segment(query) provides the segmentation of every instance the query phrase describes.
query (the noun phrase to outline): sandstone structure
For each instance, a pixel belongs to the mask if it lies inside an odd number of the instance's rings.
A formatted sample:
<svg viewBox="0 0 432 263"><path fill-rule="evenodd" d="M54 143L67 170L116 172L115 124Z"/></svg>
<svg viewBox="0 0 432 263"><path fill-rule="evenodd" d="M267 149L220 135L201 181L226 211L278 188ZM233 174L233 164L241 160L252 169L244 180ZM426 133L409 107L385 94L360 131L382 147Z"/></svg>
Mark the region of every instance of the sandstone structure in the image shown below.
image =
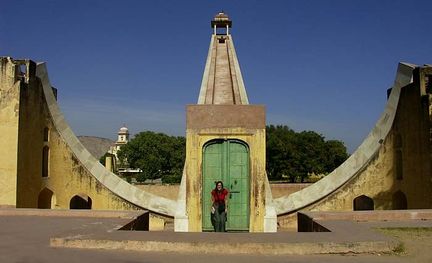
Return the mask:
<svg viewBox="0 0 432 263"><path fill-rule="evenodd" d="M208 213L209 191L213 186L214 180L222 178L232 193L232 203L229 229L256 232L275 232L277 222L280 227L295 226L296 214L299 210L322 211L382 210L393 209L419 209L432 207L432 129L432 65L418 66L405 63L399 63L394 84L388 91L388 101L383 114L369 135L347 161L322 180L295 193L273 199L265 171L265 108L261 105L249 105L246 91L229 28L233 25L225 14L219 13L212 22L213 32L197 105L187 105L187 157L177 200L169 199L131 185L105 169L85 148L73 133L60 110L56 100L57 90L50 84L46 63L36 63L30 60L15 60L9 57L0 57L0 188L0 206L23 208L126 210L145 209L151 211L150 224L156 222L163 228L162 218L174 218L176 231L209 231Z"/></svg>
<svg viewBox="0 0 432 263"><path fill-rule="evenodd" d="M316 183L293 194L275 199L279 224L283 226L294 226L296 221L295 215L298 210L319 211L332 211L406 209L423 209L432 207L432 160L431 155L432 143L432 105L432 67L428 65L421 67L406 63L399 63L394 84L388 91L388 101L383 113L373 129L355 152L341 165L331 173Z"/></svg>
<svg viewBox="0 0 432 263"><path fill-rule="evenodd" d="M3 135L1 139L0 178L0 205L21 208L60 208L65 209L72 208L88 208L102 210L147 209L163 215L173 216L177 202L154 195L134 187L108 171L83 146L66 122L58 106L56 99L56 91L49 82L46 64L42 63L37 64L30 60L14 60L8 57L0 58L1 107L0 112L0 131Z"/></svg>
<svg viewBox="0 0 432 263"><path fill-rule="evenodd" d="M186 155L185 170L180 188L178 212L176 214L175 227L176 231L209 231L213 229L210 220L211 197L210 193L215 187L215 182L221 180L229 191L229 207L227 223L227 231L276 232L277 228L276 213L271 201L271 192L265 169L265 108L261 105L249 105L248 99L234 45L232 35L228 33L232 23L226 14L219 12L211 23L214 30L211 40L197 105L187 105ZM218 28L225 30L225 32L217 33Z"/></svg>

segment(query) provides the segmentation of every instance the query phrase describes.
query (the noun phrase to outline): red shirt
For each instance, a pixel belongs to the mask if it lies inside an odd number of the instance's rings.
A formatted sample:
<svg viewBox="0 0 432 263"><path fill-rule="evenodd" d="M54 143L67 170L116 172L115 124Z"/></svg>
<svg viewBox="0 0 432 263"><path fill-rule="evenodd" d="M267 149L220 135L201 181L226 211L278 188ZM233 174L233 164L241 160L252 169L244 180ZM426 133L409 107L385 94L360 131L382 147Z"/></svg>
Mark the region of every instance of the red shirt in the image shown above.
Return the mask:
<svg viewBox="0 0 432 263"><path fill-rule="evenodd" d="M215 202L220 204L225 203L225 197L229 194L228 190L224 189L220 190L222 191L218 191L214 189L213 189L211 193L213 197L214 202Z"/></svg>

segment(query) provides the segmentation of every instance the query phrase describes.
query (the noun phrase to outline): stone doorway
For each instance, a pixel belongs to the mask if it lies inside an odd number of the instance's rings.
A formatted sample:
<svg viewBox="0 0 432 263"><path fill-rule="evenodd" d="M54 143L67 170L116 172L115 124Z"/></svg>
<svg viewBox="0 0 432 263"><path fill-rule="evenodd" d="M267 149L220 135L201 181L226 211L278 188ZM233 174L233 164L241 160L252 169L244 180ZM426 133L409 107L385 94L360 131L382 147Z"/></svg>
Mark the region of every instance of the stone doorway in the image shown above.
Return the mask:
<svg viewBox="0 0 432 263"><path fill-rule="evenodd" d="M220 180L224 182L224 187L230 192L229 197L229 204L226 228L229 231L249 231L249 204L250 188L249 148L246 143L238 140L212 140L203 147L203 165L202 169L203 175L202 185L203 189L202 196L203 211L202 218L202 227L203 231L212 231L213 227L210 220L211 192L215 187L215 182Z"/></svg>

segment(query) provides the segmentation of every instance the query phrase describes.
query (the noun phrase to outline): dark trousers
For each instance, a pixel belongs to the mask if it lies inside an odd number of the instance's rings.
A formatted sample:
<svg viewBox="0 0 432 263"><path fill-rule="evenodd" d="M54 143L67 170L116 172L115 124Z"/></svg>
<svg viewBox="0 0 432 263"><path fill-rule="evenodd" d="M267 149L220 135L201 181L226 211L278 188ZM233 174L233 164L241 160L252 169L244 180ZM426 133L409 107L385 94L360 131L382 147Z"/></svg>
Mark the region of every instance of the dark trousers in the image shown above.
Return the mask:
<svg viewBox="0 0 432 263"><path fill-rule="evenodd" d="M216 210L214 214L212 214L213 219L212 220L214 227L215 232L225 232L226 216L226 215L225 211L224 211L220 213Z"/></svg>

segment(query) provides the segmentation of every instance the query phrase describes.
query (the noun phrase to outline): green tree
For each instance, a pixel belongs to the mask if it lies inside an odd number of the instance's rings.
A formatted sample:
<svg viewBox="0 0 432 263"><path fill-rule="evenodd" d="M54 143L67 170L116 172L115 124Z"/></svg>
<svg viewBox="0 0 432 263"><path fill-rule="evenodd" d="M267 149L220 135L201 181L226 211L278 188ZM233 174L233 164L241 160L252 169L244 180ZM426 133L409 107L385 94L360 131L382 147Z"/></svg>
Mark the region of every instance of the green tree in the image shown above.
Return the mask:
<svg viewBox="0 0 432 263"><path fill-rule="evenodd" d="M130 141L119 150L118 155L121 162L127 162L132 167L141 169L142 171L137 178L138 181L143 181L147 179L152 179L169 177L171 182L174 181L180 181L183 166L185 157L185 138L181 137L169 136L162 133L157 133L149 131L145 131L138 134Z"/></svg>
<svg viewBox="0 0 432 263"><path fill-rule="evenodd" d="M349 156L346 149L345 145L341 141L335 140L330 140L325 142L325 146L327 154L326 155L326 168L325 166L326 171L331 171L333 170L343 163Z"/></svg>
<svg viewBox="0 0 432 263"><path fill-rule="evenodd" d="M325 167L325 160L326 156L324 136L312 131L304 131L297 134L297 145L298 153L301 157L298 169L299 174L299 178L303 183L311 173L317 174L321 174L326 172Z"/></svg>
<svg viewBox="0 0 432 263"><path fill-rule="evenodd" d="M266 150L267 166L267 173L270 180L282 180L287 179L292 182L299 181L304 182L312 174L326 174L330 172L347 159L348 155L346 151L346 148L342 142L335 140L325 141L324 136L313 131L305 131L298 133L294 131L287 126L279 125L270 125L266 127L267 152Z"/></svg>
<svg viewBox="0 0 432 263"><path fill-rule="evenodd" d="M286 126L275 126L271 125L267 126L266 133L266 145L267 143L266 159L267 173L270 180L282 180L284 175L287 176L295 176L294 171L292 171L292 162L294 158L293 154L297 152L293 149L295 148L294 141L295 132Z"/></svg>
<svg viewBox="0 0 432 263"><path fill-rule="evenodd" d="M267 163L267 173L270 180L288 180L292 182L300 181L305 182L311 174L327 174L333 170L348 158L347 152L343 142L335 140L326 141L324 136L313 131L303 131L298 133L288 127L283 125L270 125L266 127L266 137L267 149L266 153ZM143 171L138 175L137 180L142 181L149 179L161 178L164 183L178 183L181 179L185 158L185 138L181 137L169 136L165 134L146 131L138 134L127 144L122 147L118 154L121 163L128 163L129 167L139 168Z"/></svg>

